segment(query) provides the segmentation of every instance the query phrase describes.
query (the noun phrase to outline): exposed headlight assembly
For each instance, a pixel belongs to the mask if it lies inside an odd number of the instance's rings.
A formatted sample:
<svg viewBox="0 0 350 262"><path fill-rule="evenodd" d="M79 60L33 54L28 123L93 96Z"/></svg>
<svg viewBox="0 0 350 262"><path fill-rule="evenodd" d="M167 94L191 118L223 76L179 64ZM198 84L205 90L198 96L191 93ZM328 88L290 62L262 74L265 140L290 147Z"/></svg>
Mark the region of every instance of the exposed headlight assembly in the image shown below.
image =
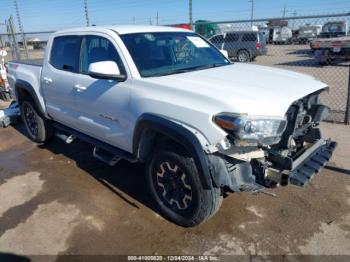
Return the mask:
<svg viewBox="0 0 350 262"><path fill-rule="evenodd" d="M288 121L284 118L272 117L252 117L252 116L224 113L214 116L214 122L237 140L250 144L270 145L278 143L285 129Z"/></svg>

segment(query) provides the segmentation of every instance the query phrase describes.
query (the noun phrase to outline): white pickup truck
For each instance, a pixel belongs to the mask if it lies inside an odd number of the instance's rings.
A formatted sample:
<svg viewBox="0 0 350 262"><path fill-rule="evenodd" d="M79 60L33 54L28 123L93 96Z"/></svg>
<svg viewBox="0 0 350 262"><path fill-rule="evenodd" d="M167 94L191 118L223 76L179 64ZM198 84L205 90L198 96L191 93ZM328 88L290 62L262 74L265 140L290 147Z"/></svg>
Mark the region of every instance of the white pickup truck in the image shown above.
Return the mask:
<svg viewBox="0 0 350 262"><path fill-rule="evenodd" d="M69 143L77 138L95 145L94 157L114 166L121 158L133 162L144 162L149 189L160 211L165 217L182 226L195 226L211 217L218 209L226 192L258 192L274 186L292 184L303 187L330 159L336 143L322 138L318 125L327 115L329 108L319 103L319 94L327 89L327 85L310 76L269 67L239 63L231 63L220 50L192 31L177 28L149 26L109 26L72 29L56 32L49 39L43 63L39 64L12 61L8 63L8 78L13 95L20 105L22 116L30 138L39 143L44 143L55 135ZM138 174L129 174L131 179Z"/></svg>

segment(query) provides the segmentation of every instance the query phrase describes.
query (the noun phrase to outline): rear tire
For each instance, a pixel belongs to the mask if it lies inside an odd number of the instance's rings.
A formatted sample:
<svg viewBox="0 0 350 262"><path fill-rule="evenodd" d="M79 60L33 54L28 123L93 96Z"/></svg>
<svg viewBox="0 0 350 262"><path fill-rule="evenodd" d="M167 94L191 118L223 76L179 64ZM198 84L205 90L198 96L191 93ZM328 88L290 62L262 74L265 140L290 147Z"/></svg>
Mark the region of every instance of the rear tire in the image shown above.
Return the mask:
<svg viewBox="0 0 350 262"><path fill-rule="evenodd" d="M160 147L153 155L147 164L147 180L152 196L156 203L159 210L164 217L181 226L188 227L192 227L204 222L214 215L221 205L223 198L220 188L204 189L200 180L198 171L194 162L193 158L176 145L168 147Z"/></svg>
<svg viewBox="0 0 350 262"><path fill-rule="evenodd" d="M238 53L237 58L239 62L250 62L251 60L249 52L246 50L240 50Z"/></svg>
<svg viewBox="0 0 350 262"><path fill-rule="evenodd" d="M41 115L38 110L33 100L29 98L25 98L20 105L21 116L24 123L29 136L33 141L39 143L43 143L51 139L53 135L53 129L50 122Z"/></svg>

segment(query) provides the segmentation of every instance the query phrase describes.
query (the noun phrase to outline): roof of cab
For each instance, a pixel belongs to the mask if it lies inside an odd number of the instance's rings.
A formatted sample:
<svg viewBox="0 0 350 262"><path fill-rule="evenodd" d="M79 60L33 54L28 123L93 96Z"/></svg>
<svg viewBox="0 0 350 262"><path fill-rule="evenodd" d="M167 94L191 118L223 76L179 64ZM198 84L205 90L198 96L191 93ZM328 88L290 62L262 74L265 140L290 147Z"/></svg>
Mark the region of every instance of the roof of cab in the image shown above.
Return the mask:
<svg viewBox="0 0 350 262"><path fill-rule="evenodd" d="M74 28L57 31L54 33L57 34L71 33L78 32L93 32L106 30L112 30L120 34L142 33L151 32L188 32L191 30L186 29L167 26L159 26L137 25L112 25L110 26L94 26L86 27Z"/></svg>

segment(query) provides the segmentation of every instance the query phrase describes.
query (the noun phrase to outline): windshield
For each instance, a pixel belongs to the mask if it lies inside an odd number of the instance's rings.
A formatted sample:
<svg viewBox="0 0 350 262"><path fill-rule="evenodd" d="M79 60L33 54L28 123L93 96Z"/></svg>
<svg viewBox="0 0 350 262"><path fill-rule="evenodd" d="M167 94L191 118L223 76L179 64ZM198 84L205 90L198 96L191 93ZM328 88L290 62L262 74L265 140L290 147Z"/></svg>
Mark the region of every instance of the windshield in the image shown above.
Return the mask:
<svg viewBox="0 0 350 262"><path fill-rule="evenodd" d="M345 32L346 28L346 27L345 23L340 22L338 23L333 23L325 24L322 31L327 33L331 33L335 32L339 33L340 32Z"/></svg>
<svg viewBox="0 0 350 262"><path fill-rule="evenodd" d="M166 75L186 72L227 65L231 62L223 56L220 51L219 51L206 41L194 33L180 32L158 32L154 33L141 33L120 35L122 39L133 59L142 77L146 77Z"/></svg>

